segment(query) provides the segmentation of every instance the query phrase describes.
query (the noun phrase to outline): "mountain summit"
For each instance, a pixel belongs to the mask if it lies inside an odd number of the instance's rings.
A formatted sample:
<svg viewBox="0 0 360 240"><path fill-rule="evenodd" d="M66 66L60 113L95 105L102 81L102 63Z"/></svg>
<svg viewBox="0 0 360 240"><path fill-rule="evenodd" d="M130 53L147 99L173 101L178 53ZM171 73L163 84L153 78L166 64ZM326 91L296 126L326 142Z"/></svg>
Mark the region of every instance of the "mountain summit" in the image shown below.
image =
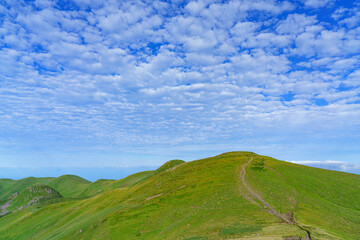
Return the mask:
<svg viewBox="0 0 360 240"><path fill-rule="evenodd" d="M309 167L278 160L250 152L229 152L217 156L189 162L174 160L165 164L157 170L138 173L121 180L102 180L92 183L72 177L62 178L59 185L59 194L68 193L68 198L35 206L30 206L0 218L0 239L167 239L256 239L260 240L277 239L289 240L312 239L357 239L360 235L360 175L351 174ZM0 180L0 190L9 185L9 179ZM7 194L5 199L0 193L0 201L10 201L11 195ZM76 189L65 181L77 182ZM11 186L20 189L15 180ZM55 180L46 178L49 184ZM7 187L7 192L13 192Z"/></svg>

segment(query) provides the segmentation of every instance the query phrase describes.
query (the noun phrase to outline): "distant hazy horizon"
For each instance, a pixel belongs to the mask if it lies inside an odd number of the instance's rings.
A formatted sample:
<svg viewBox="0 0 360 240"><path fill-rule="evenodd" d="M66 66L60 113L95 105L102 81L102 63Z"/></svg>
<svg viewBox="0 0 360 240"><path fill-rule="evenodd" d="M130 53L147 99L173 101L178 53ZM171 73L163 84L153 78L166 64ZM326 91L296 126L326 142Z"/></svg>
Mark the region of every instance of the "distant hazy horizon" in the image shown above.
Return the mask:
<svg viewBox="0 0 360 240"><path fill-rule="evenodd" d="M101 179L112 179L116 180L124 178L132 174L144 171L156 170L161 165L155 165L153 166L140 166L132 167L128 166L96 167L0 167L0 178L8 178L16 180L28 177L58 177L62 175L67 175L67 174L79 176L90 181L95 181ZM337 161L291 161L291 162L304 165L325 169L345 172L357 174L360 174L360 163L353 163Z"/></svg>

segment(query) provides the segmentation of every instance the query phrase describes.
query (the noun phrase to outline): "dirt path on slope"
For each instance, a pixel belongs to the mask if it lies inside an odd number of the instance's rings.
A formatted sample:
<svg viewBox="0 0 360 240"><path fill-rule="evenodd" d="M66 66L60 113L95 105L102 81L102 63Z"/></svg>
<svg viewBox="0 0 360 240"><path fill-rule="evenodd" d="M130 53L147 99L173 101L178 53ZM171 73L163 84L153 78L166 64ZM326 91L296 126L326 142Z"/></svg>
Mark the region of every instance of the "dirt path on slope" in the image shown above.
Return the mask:
<svg viewBox="0 0 360 240"><path fill-rule="evenodd" d="M282 221L287 223L288 224L294 225L298 227L307 233L308 240L312 240L309 231L298 225L296 223L291 214L283 214L277 211L258 194L247 184L246 179L246 167L253 161L253 157L250 157L249 161L243 165L242 165L240 173L241 180L246 189L251 195L254 198L260 201L267 210L269 212L276 217Z"/></svg>

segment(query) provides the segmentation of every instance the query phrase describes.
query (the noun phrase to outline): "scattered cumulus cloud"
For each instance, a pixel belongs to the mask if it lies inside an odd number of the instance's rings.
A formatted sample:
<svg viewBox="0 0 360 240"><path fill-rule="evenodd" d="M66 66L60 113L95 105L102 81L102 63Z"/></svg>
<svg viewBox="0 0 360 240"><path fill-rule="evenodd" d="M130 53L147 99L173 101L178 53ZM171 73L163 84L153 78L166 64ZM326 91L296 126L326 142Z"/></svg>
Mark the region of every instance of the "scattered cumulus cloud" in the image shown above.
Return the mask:
<svg viewBox="0 0 360 240"><path fill-rule="evenodd" d="M318 8L326 6L330 4L334 3L334 0L305 0L304 3L305 6L307 7L314 8Z"/></svg>
<svg viewBox="0 0 360 240"><path fill-rule="evenodd" d="M126 151L147 145L163 149L178 146L240 142L249 139L255 144L265 144L270 138L283 139L289 134L307 139L314 135L325 140L329 134L339 134L339 138L359 137L360 107L360 56L359 5L343 6L336 2L311 0L301 1L193 1L189 2L139 1L65 1L36 0L31 2L9 1L0 3L0 149L15 153L20 149L35 149L51 152L55 148L71 150L87 148L107 150L120 149ZM354 144L353 150L360 151Z"/></svg>

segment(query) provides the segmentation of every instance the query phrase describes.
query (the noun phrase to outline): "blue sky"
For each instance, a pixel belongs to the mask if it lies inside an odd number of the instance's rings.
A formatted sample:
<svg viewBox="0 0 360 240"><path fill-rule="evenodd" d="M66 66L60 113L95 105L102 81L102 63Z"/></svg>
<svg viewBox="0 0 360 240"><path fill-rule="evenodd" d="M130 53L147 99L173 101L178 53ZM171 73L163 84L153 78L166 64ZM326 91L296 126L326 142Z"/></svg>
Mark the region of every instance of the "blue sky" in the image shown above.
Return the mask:
<svg viewBox="0 0 360 240"><path fill-rule="evenodd" d="M247 150L285 160L327 165L348 171L359 172L360 148L360 1L312 0L284 1L261 0L245 1L86 1L82 0L54 1L43 0L29 1L1 0L0 8L0 175L19 177L14 171L22 167L24 175L55 175L84 167L96 169L153 167L173 158L192 160L234 150ZM87 178L106 178L105 172Z"/></svg>

